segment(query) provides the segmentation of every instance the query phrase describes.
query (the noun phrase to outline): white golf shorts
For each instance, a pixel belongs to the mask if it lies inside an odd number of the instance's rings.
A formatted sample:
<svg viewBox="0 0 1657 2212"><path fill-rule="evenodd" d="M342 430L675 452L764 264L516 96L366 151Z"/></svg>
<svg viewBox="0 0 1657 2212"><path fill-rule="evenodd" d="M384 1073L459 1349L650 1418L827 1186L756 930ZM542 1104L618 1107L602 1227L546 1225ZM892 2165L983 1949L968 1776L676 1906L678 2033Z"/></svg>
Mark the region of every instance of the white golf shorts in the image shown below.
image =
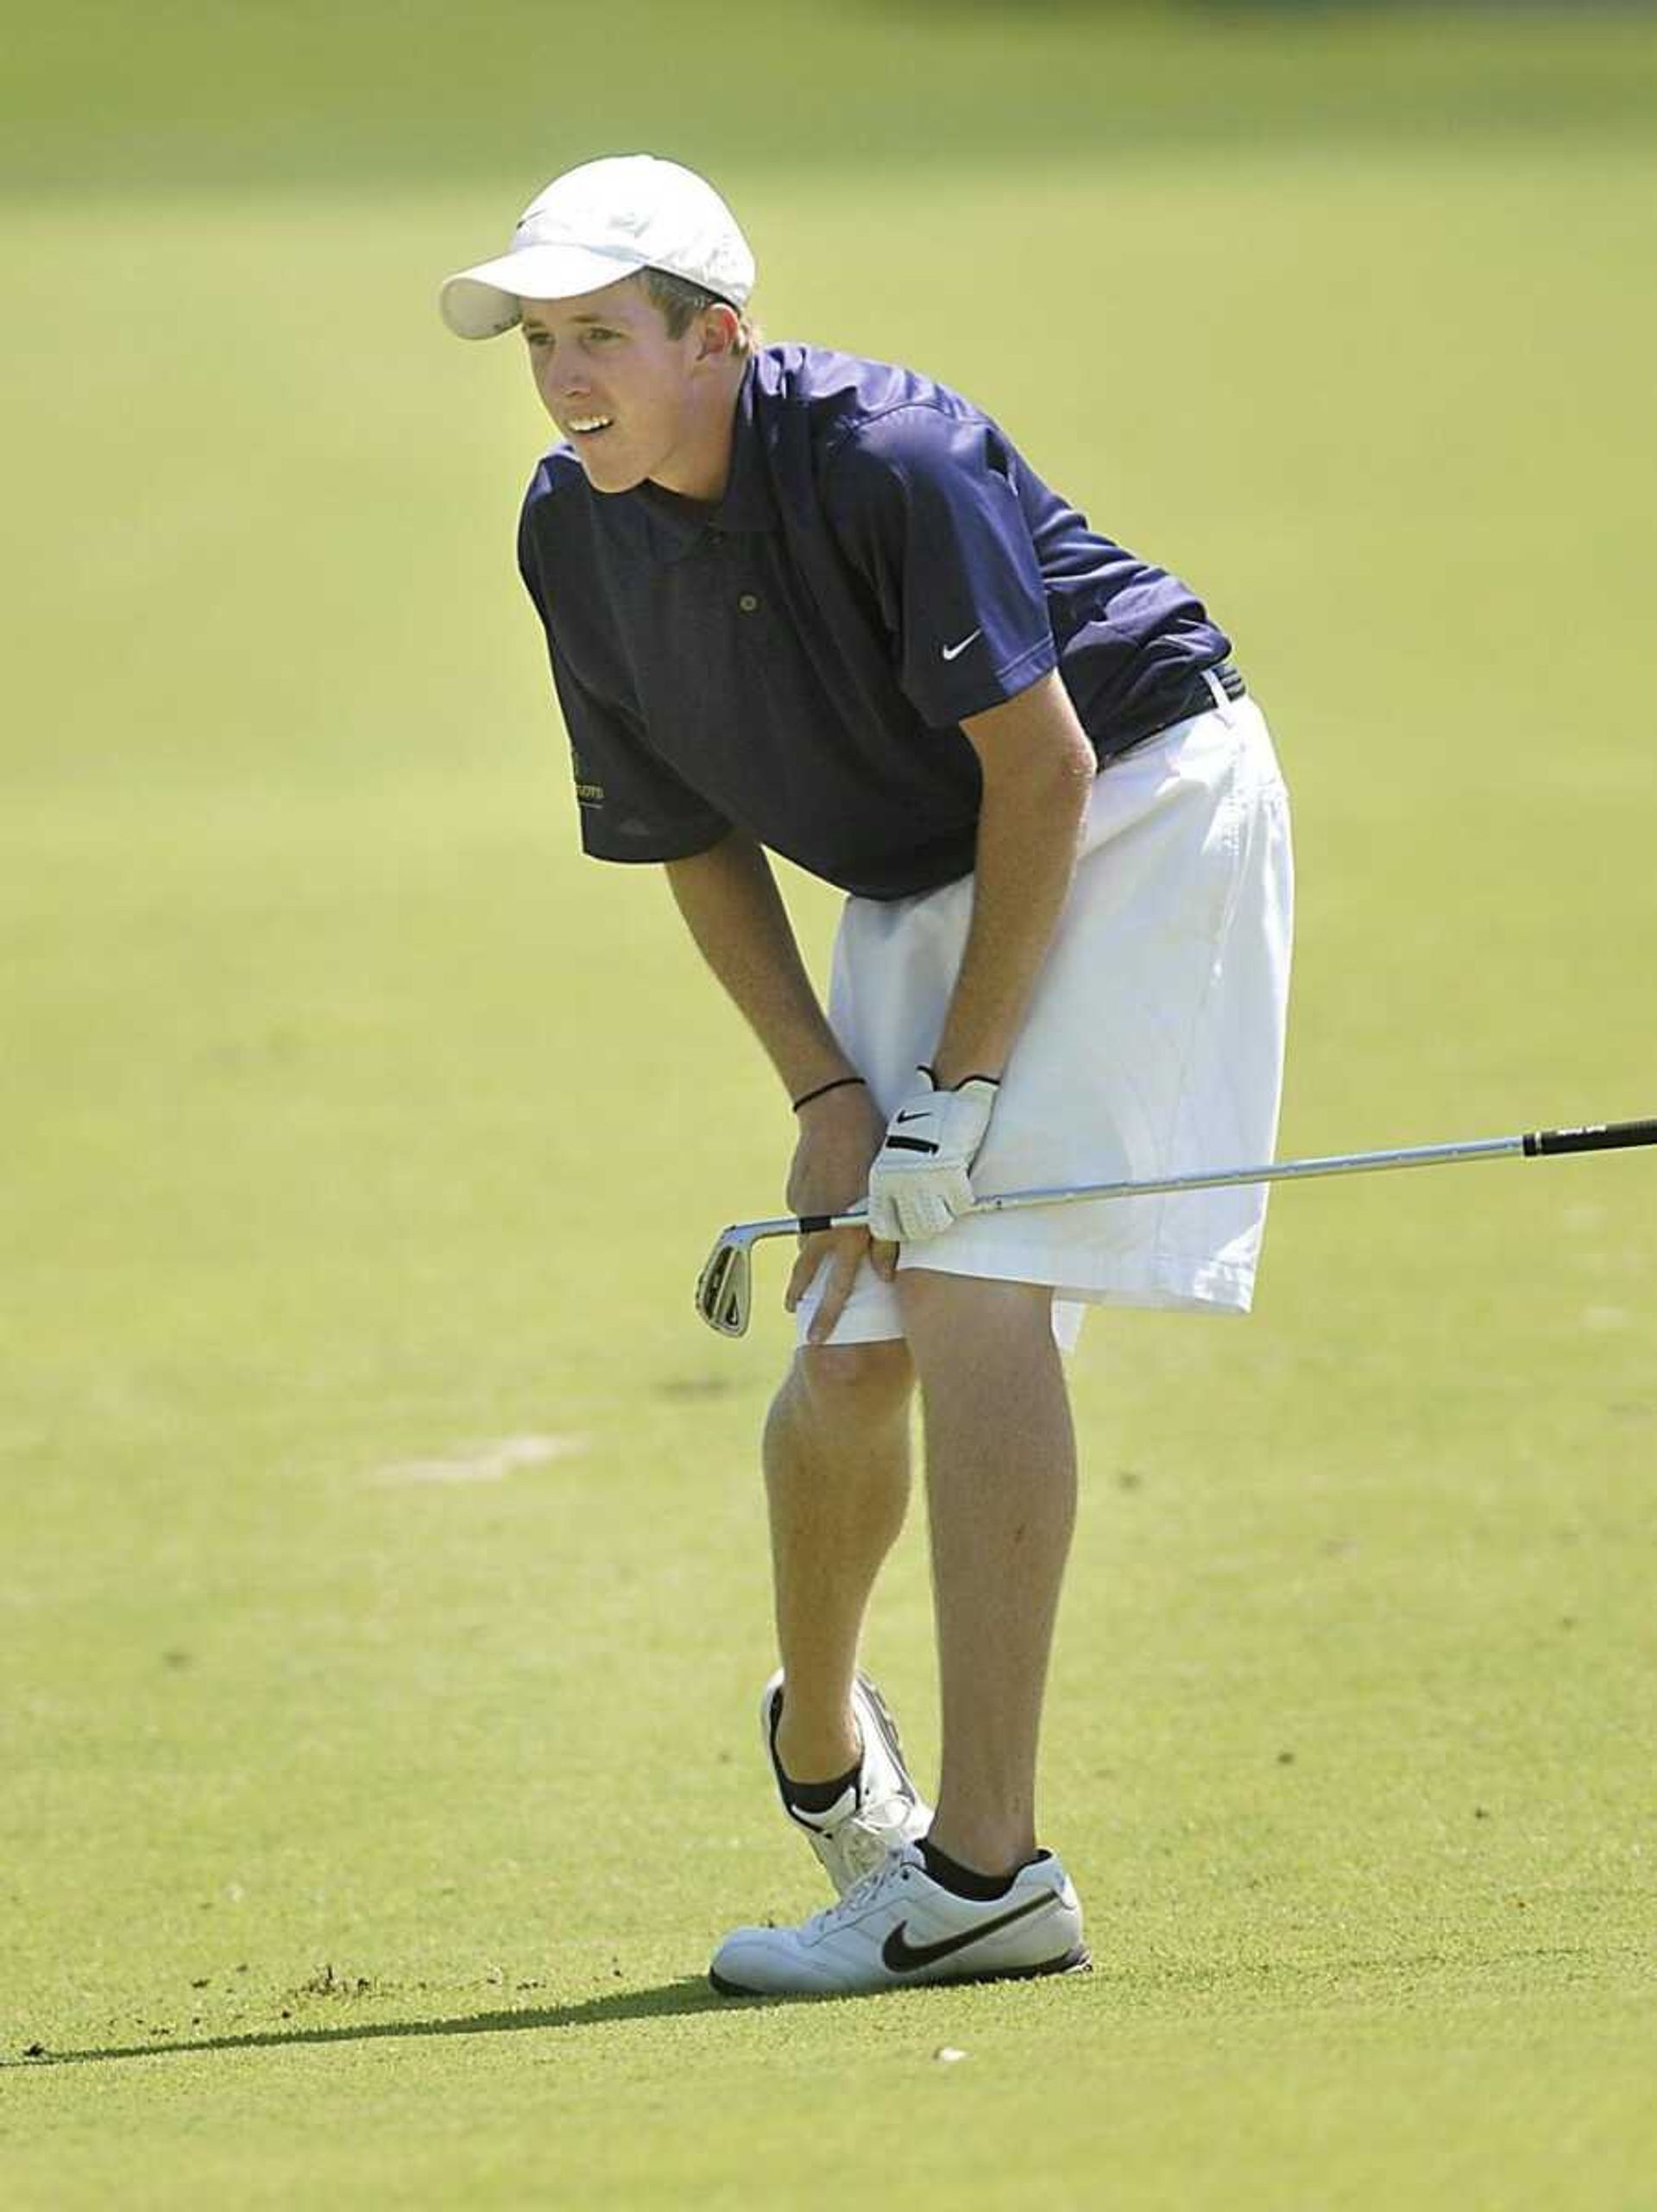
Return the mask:
<svg viewBox="0 0 1657 2212"><path fill-rule="evenodd" d="M1144 1179L1265 1162L1276 1153L1292 936L1293 872L1287 795L1263 714L1247 697L1182 721L1105 766L1094 784L1077 873L1005 1076L972 1182L980 1193ZM1088 1304L1246 1313L1252 1300L1269 1193L1258 1186L1054 1207L959 1220L940 1237L903 1248L899 1266L1053 1286L1055 1336L1072 1349ZM886 1117L917 1087L916 1068L935 1052L965 946L974 892L972 878L896 903L849 898L836 936L828 1011L833 1029ZM903 1337L898 1295L865 1264L829 1342L849 1345ZM822 1287L821 1273L796 1312L803 1342Z"/></svg>

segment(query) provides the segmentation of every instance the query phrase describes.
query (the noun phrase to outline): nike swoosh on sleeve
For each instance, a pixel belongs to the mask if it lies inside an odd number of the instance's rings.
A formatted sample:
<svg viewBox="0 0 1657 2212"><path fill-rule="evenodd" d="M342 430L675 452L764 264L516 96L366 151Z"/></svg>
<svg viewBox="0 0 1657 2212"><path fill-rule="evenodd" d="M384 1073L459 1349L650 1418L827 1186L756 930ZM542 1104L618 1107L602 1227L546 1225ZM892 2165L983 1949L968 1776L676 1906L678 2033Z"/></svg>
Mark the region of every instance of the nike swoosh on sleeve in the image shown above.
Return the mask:
<svg viewBox="0 0 1657 2212"><path fill-rule="evenodd" d="M982 634L981 627L955 646L942 647L942 658L946 662L953 661Z"/></svg>

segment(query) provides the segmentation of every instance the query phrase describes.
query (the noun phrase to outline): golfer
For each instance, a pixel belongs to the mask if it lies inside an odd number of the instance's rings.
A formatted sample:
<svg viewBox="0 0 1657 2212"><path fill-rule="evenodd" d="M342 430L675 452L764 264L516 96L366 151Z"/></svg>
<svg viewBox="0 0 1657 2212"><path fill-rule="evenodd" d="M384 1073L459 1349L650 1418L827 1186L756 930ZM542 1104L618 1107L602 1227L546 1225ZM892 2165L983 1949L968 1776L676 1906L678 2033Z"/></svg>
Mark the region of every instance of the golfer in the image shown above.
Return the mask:
<svg viewBox="0 0 1657 2212"><path fill-rule="evenodd" d="M755 262L730 210L702 178L643 154L595 161L558 178L528 207L506 253L444 283L443 317L469 339L519 329L558 442L537 468L520 516L519 565L544 627L571 752L584 850L599 859L661 866L694 941L765 1049L798 1125L786 1205L828 1215L868 1198L868 1226L804 1238L786 1293L799 1341L764 1429L780 1667L762 1694L763 1740L782 1802L841 1894L803 1925L737 1930L712 1962L715 1986L729 1993L851 1993L942 1979L1045 1976L1087 1965L1081 1903L1059 1858L1039 1843L1035 1786L1045 1674L1074 1510L1075 1448L1063 1362L1088 1305L1245 1313L1252 1297L1266 1202L1258 1187L973 1218L973 1192L1156 1177L1275 1150L1289 957L1291 868L1286 796L1266 728L1215 623L1188 586L1096 533L980 407L917 372L798 343L765 344L747 314ZM892 1717L857 1660L872 1585L904 1519L910 1481L910 1402L919 1383L932 1536L943 1743L936 1811L910 1781ZM846 893L826 1009L803 967L766 854L778 852ZM1081 374L1047 336L1054 375Z"/></svg>

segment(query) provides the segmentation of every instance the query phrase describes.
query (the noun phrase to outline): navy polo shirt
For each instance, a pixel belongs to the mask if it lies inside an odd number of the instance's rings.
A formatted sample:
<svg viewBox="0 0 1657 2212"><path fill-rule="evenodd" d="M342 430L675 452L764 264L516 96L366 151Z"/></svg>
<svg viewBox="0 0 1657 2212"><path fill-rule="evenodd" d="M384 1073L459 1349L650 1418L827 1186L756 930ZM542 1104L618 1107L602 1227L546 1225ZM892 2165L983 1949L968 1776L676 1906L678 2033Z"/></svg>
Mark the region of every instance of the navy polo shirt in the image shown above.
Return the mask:
<svg viewBox="0 0 1657 2212"><path fill-rule="evenodd" d="M1056 666L1101 762L1188 712L1199 672L1225 658L1230 643L1186 585L1091 530L1083 515L1044 484L993 420L955 393L905 369L784 343L758 351L740 388L730 477L719 503L699 506L649 483L620 495L594 492L570 445L558 445L538 467L521 514L519 564L543 622L571 747L584 850L604 860L662 862L709 849L735 827L847 892L892 900L954 881L973 868L982 778L961 721L1021 693Z"/></svg>

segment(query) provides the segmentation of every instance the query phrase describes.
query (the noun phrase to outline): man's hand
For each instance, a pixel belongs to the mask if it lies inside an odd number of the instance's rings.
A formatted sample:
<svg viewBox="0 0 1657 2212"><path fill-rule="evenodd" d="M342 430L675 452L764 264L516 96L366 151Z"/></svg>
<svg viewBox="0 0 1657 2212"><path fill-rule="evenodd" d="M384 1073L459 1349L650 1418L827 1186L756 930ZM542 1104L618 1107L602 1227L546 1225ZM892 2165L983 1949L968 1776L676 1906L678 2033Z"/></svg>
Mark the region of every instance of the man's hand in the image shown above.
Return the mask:
<svg viewBox="0 0 1657 2212"><path fill-rule="evenodd" d="M870 1166L881 1144L884 1125L866 1087L848 1084L805 1105L799 1111L799 1135L787 1186L786 1204L795 1214L841 1213L860 1203L868 1187ZM837 1324L861 1262L866 1255L881 1277L890 1282L895 1270L896 1249L890 1242L872 1245L868 1231L855 1227L803 1237L784 1296L785 1308L791 1314L827 1259L831 1270L809 1333L810 1343L823 1343Z"/></svg>
<svg viewBox="0 0 1657 2212"><path fill-rule="evenodd" d="M936 1089L929 1069L921 1068L927 1087L908 1098L894 1113L869 1177L869 1223L877 1238L914 1243L940 1233L973 1203L969 1170L986 1131L999 1088L995 1078L971 1075L954 1088Z"/></svg>

